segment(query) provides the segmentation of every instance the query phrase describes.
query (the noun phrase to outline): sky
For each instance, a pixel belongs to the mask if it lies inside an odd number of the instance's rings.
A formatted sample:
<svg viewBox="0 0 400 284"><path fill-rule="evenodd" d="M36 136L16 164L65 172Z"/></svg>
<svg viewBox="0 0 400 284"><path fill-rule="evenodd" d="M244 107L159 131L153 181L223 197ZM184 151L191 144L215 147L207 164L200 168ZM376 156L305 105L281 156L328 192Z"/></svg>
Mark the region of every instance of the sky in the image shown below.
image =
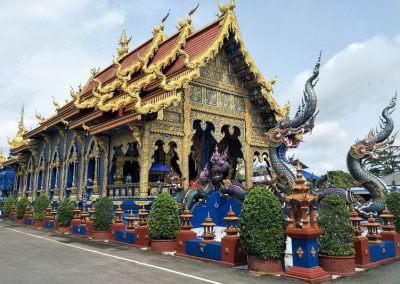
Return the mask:
<svg viewBox="0 0 400 284"><path fill-rule="evenodd" d="M322 174L329 170L346 169L346 153L357 138L363 138L371 128L378 125L380 113L400 86L400 1L350 0L237 0L235 11L246 46L259 69L267 80L275 76L279 77L273 95L280 105L290 101L293 111L297 109L306 80L311 73L320 49L323 52L320 79L316 88L319 112L314 130L297 149L289 153L302 160L315 174ZM110 64L118 46L118 40L123 26L132 37L130 48L135 47L149 38L153 28L170 9L171 13L166 23L165 32L169 35L175 32L178 20L186 17L188 11L197 4L197 0L109 0L47 0L27 1L4 1L0 13L0 61L2 69L0 73L0 84L1 96L0 145L6 153L8 149L7 137L15 136L20 109L25 106L27 128L36 128L35 110L47 117L55 113L52 101L53 95L59 103L69 98L70 86L76 87L87 82L92 67L105 67ZM198 29L215 19L218 12L217 4L229 1L200 0L200 6L192 18L193 26ZM396 129L400 129L400 106L393 114Z"/></svg>

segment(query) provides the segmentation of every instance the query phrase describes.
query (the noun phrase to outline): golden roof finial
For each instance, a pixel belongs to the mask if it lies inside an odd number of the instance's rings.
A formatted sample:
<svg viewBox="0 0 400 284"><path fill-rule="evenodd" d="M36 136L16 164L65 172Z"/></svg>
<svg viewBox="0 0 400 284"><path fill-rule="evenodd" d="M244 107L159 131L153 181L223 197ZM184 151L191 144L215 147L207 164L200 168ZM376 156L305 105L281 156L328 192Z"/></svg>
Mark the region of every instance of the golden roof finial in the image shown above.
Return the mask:
<svg viewBox="0 0 400 284"><path fill-rule="evenodd" d="M35 116L39 123L40 124L41 124L46 121L46 118L41 115L38 111L36 111Z"/></svg>
<svg viewBox="0 0 400 284"><path fill-rule="evenodd" d="M54 96L52 96L53 102L52 102L54 106L56 109L57 110L61 108L61 105L56 101Z"/></svg>
<svg viewBox="0 0 400 284"><path fill-rule="evenodd" d="M194 8L189 12L187 17L186 20L179 20L177 29L180 30L184 28L186 26L191 25L191 17L197 9L199 6L199 1L197 5L195 8Z"/></svg>
<svg viewBox="0 0 400 284"><path fill-rule="evenodd" d="M229 0L231 1L227 4L219 4L218 7L220 11L220 14L217 16L221 17L227 13L227 12L232 11L233 11L236 6L235 5L235 1L233 0Z"/></svg>
<svg viewBox="0 0 400 284"><path fill-rule="evenodd" d="M170 9L167 14L166 14L161 21L161 22L158 26L154 27L153 31L153 35L157 34L158 32L163 31L164 27L164 24L166 20L169 16L170 12Z"/></svg>
<svg viewBox="0 0 400 284"><path fill-rule="evenodd" d="M131 36L128 40L125 30L125 28L123 28L120 38L119 42L120 48L117 49L118 54L118 58L121 58L125 56L128 52L129 47L128 47L130 40L131 42L132 37Z"/></svg>

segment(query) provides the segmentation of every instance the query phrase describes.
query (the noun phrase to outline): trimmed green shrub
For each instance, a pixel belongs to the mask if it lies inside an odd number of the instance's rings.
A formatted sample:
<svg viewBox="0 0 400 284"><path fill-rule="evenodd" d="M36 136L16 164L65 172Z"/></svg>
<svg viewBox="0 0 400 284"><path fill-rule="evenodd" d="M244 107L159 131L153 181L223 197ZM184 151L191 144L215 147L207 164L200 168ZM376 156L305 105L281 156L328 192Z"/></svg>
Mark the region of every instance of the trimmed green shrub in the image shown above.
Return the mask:
<svg viewBox="0 0 400 284"><path fill-rule="evenodd" d="M151 208L148 222L149 228L149 234L152 239L175 239L176 235L180 228L180 219L178 213L178 207L176 202L173 197L166 193L163 193L157 196Z"/></svg>
<svg viewBox="0 0 400 284"><path fill-rule="evenodd" d="M9 216L11 212L12 205L15 205L16 203L16 201L14 197L10 195L11 196L8 196L4 203L3 211L3 215L5 216Z"/></svg>
<svg viewBox="0 0 400 284"><path fill-rule="evenodd" d="M28 198L24 197L23 197L18 200L16 208L16 214L17 218L21 219L23 218L29 204L29 202Z"/></svg>
<svg viewBox="0 0 400 284"><path fill-rule="evenodd" d="M248 193L243 203L240 220L240 240L243 247L247 254L253 256L263 259L283 259L286 246L286 237L284 233L285 229L285 220L281 205L277 197L265 187L256 187Z"/></svg>
<svg viewBox="0 0 400 284"><path fill-rule="evenodd" d="M48 206L49 206L51 202L47 196L43 194L36 198L34 204L33 219L36 221L43 221L45 216L46 216L47 211L46 210Z"/></svg>
<svg viewBox="0 0 400 284"><path fill-rule="evenodd" d="M113 221L113 203L111 199L107 197L101 197L97 202L95 206L94 218L93 225L94 231L108 231L111 229L111 225Z"/></svg>
<svg viewBox="0 0 400 284"><path fill-rule="evenodd" d="M394 223L396 232L400 232L400 192L391 192L386 198L386 205L390 212L394 215L393 222Z"/></svg>
<svg viewBox="0 0 400 284"><path fill-rule="evenodd" d="M59 226L62 227L68 227L73 218L73 213L74 208L72 204L69 199L66 198L60 203L57 212L57 221Z"/></svg>
<svg viewBox="0 0 400 284"><path fill-rule="evenodd" d="M324 198L321 202L318 210L317 221L320 228L324 230L324 234L318 239L319 247L319 253L330 256L349 256L354 254L354 247L353 236L354 230L349 217L349 209L345 201L338 194L332 194Z"/></svg>

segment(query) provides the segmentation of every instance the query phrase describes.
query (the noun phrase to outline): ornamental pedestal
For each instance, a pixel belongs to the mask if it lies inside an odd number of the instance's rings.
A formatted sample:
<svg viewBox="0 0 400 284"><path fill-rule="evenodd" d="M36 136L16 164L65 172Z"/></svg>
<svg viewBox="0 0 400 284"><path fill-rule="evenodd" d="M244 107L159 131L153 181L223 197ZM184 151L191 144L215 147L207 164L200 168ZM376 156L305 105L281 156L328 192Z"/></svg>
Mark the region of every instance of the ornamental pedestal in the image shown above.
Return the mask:
<svg viewBox="0 0 400 284"><path fill-rule="evenodd" d="M116 231L121 230L125 230L127 225L123 224L122 214L123 216L123 211L121 207L119 206L114 213L115 214L115 218L114 222L111 226L111 237L113 240Z"/></svg>
<svg viewBox="0 0 400 284"><path fill-rule="evenodd" d="M235 214L231 206L230 209L227 214L227 215L224 219L226 223L226 229L224 230L226 234L221 240L221 245L222 255L221 262L225 264L231 265L233 266L246 264L247 260L246 255L243 250L240 243L240 239L238 234L239 230L237 223L238 223L239 219Z"/></svg>
<svg viewBox="0 0 400 284"><path fill-rule="evenodd" d="M196 233L191 230L192 228L191 219L193 216L188 208L186 208L180 216L181 222L180 226L180 230L177 234L176 241L176 255L185 255L186 253L186 240L192 240L196 239Z"/></svg>
<svg viewBox="0 0 400 284"><path fill-rule="evenodd" d="M144 206L143 207L142 209L139 209L139 225L135 230L136 236L135 245L139 246L140 247L149 247L151 243L151 240L149 234L149 230L147 222L147 219L149 214L145 208L144 209L145 203L141 203L140 205ZM135 204L139 205L136 201Z"/></svg>
<svg viewBox="0 0 400 284"><path fill-rule="evenodd" d="M288 270L285 274L287 277L299 279L308 283L316 283L326 281L331 279L331 274L328 273L319 266L317 238L323 233L316 223L315 216L315 209L313 204L316 198L310 194L308 186L306 185L301 172L302 168L299 162L297 164L297 174L292 194L285 199L289 206L290 218L290 222L286 230L285 234L292 239L292 245L293 267Z"/></svg>

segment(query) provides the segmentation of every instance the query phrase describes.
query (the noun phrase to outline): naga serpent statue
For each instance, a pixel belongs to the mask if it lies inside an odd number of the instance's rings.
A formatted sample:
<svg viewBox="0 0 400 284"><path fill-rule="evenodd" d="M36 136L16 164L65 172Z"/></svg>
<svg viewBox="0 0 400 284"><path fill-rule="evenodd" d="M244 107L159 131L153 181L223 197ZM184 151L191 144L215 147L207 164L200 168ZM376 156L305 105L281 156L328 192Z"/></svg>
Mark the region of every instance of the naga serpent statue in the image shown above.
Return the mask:
<svg viewBox="0 0 400 284"><path fill-rule="evenodd" d="M371 130L365 139L358 141L353 145L351 146L347 156L347 166L350 173L356 181L360 182L365 189L370 193L372 201L365 203L358 203L356 206L356 210L366 218L371 213L376 216L379 215L384 208L384 203L375 200L384 196L388 193L385 183L377 177L366 170L362 166L365 160L379 158L379 151L390 146L394 141L396 134L390 137L394 128L394 124L391 115L395 108L397 95L395 95L391 100L388 106L383 109L381 121L379 130L375 131Z"/></svg>
<svg viewBox="0 0 400 284"><path fill-rule="evenodd" d="M338 194L350 204L355 203L355 210L362 216L366 218L372 213L374 217L378 217L384 208L384 203L376 200L387 195L387 189L385 184L377 177L366 170L363 166L366 160L379 158L379 151L390 146L394 141L395 135L391 137L390 136L394 128L393 120L390 115L394 110L396 103L396 94L391 100L389 105L383 109L380 127L380 130L375 131L371 130L365 139L358 141L353 145L350 148L347 155L347 165L349 172L356 181L361 183L361 185L371 194L371 200L367 202L355 199L353 194L350 191L350 189L336 188L326 188L320 191L318 195L318 199L321 200L328 195L333 194Z"/></svg>
<svg viewBox="0 0 400 284"><path fill-rule="evenodd" d="M278 185L279 191L283 191L286 195L295 184L296 170L292 164L286 159L286 152L288 148L296 148L302 140L302 136L312 131L316 114L317 98L314 88L318 80L319 71L320 65L321 53L320 53L312 75L306 82L304 92L302 103L299 107L294 118L290 119L288 116L275 127L268 131L267 136L269 147L269 155L272 167L280 180L283 184Z"/></svg>

